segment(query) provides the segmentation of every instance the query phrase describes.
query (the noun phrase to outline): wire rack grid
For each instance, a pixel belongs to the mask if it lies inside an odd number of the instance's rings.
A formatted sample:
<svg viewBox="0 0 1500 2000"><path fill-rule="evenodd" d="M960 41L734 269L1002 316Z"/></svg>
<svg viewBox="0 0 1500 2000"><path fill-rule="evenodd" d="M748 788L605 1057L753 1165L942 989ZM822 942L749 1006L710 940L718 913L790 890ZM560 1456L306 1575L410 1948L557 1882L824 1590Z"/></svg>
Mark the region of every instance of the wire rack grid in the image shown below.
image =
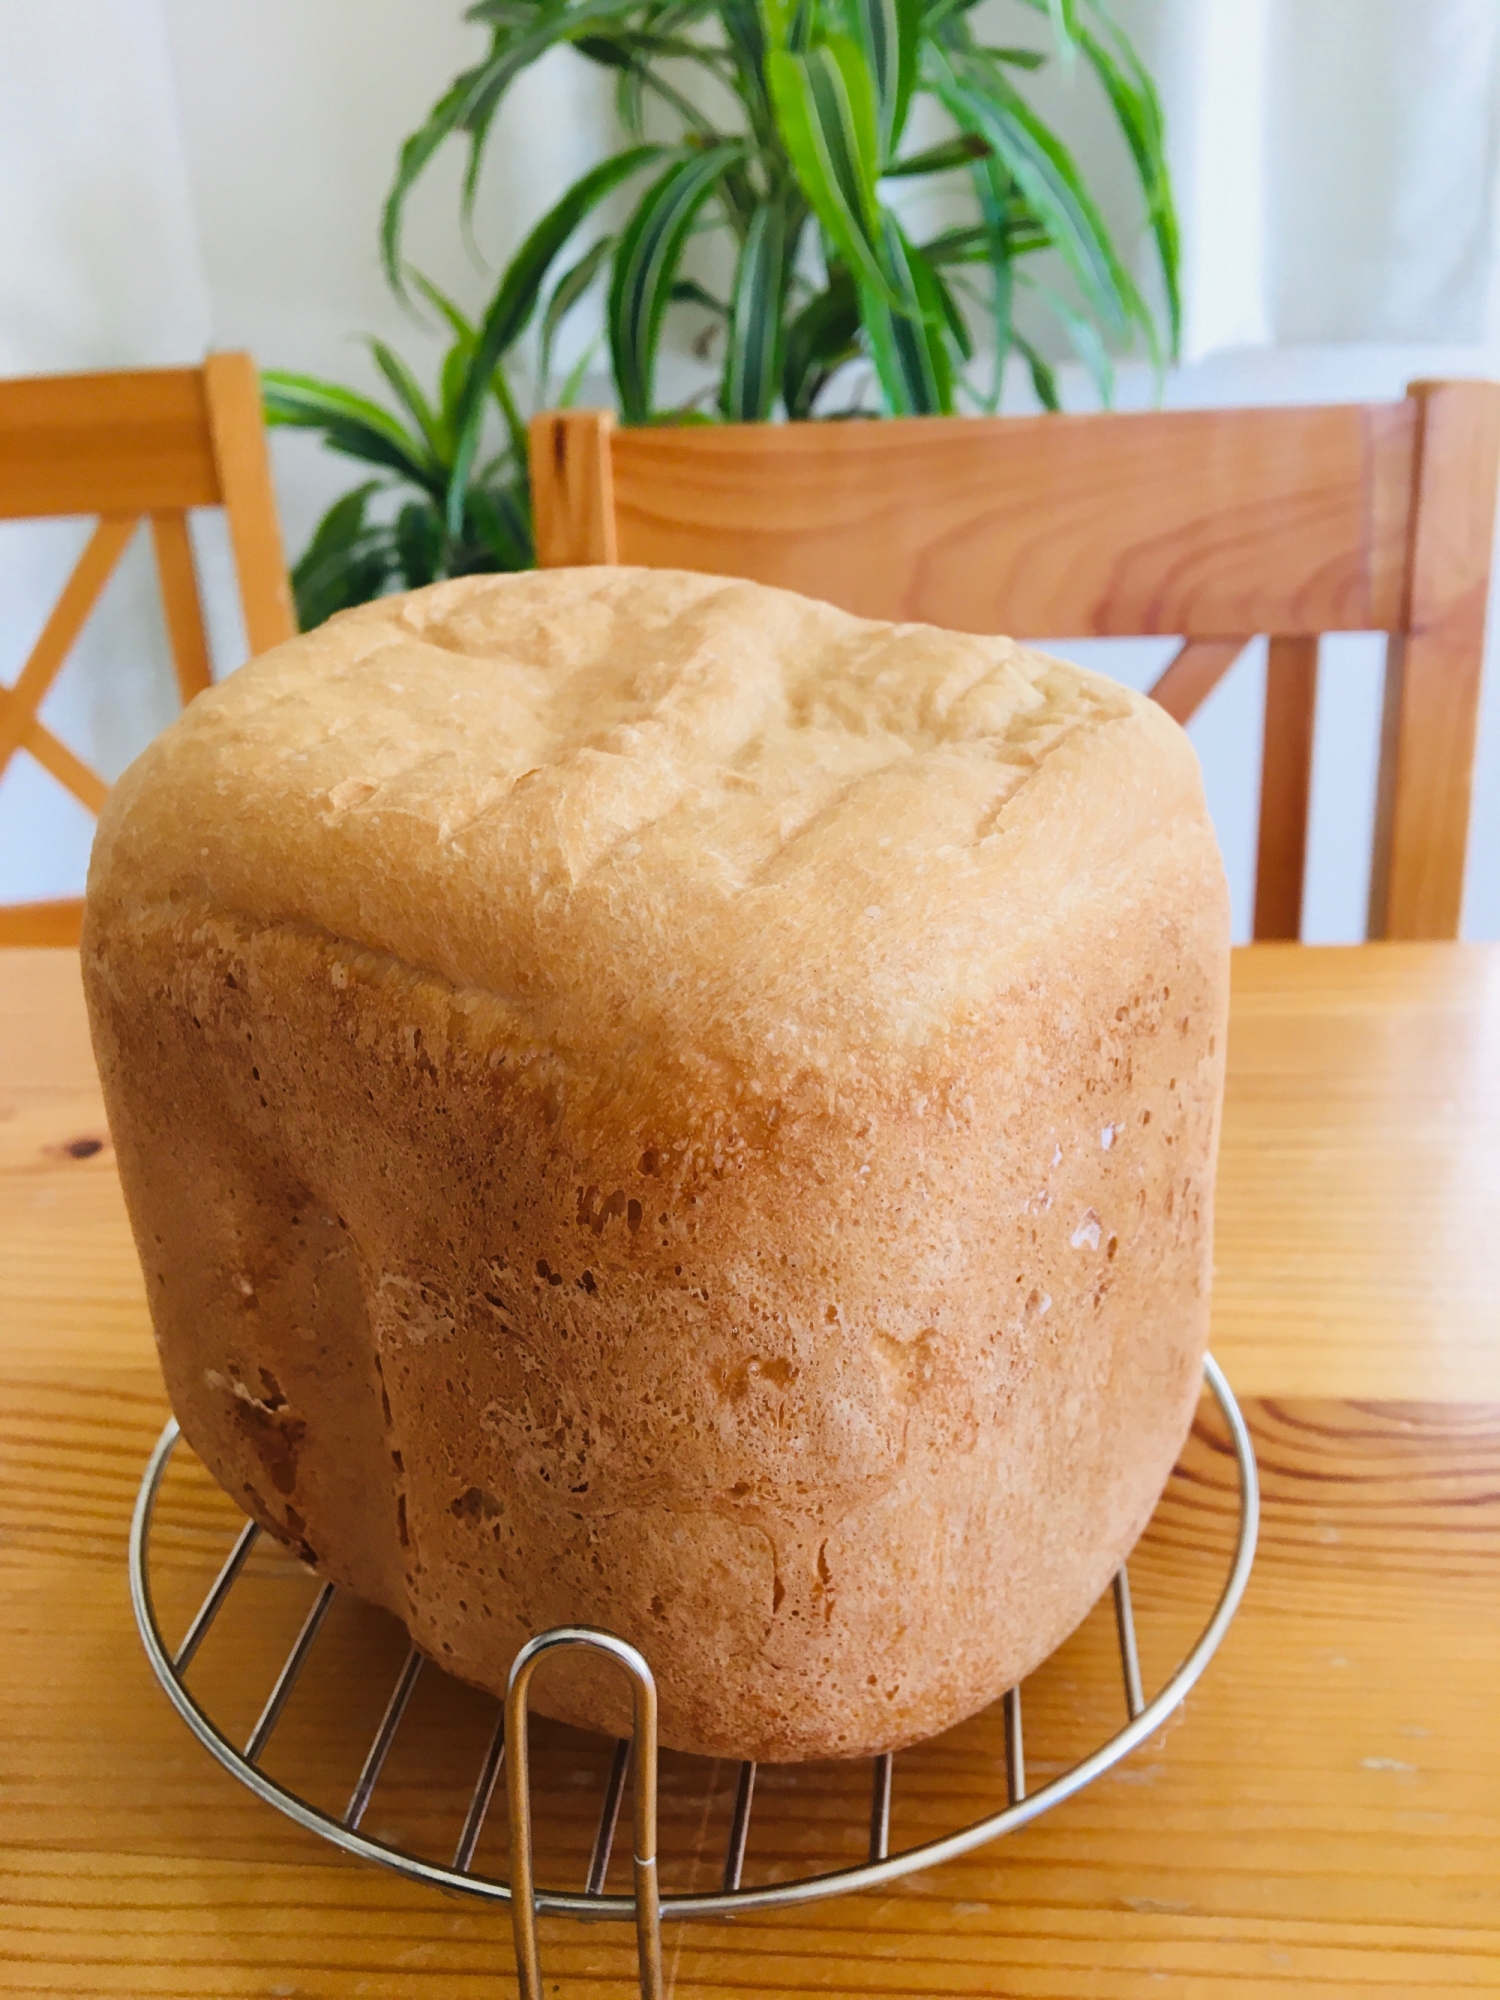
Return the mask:
<svg viewBox="0 0 1500 2000"><path fill-rule="evenodd" d="M481 1756L451 1864L428 1859L363 1832L362 1824L427 1661L414 1645L408 1648L343 1814L335 1818L266 1774L261 1761L337 1596L333 1583L322 1583L241 1749L186 1684L187 1672L239 1580L262 1531L246 1523L177 1645L169 1645L158 1622L149 1568L156 1503L180 1436L175 1420L164 1428L143 1475L132 1523L129 1558L132 1604L149 1661L171 1701L198 1740L247 1787L296 1823L348 1852L429 1885L511 1906L521 1995L530 2000L541 1993L536 1932L537 1912L636 1924L641 1995L658 2000L662 1990L660 1928L663 1918L723 1918L744 1910L783 1908L883 1884L962 1855L1020 1827L1079 1792L1149 1738L1184 1700L1222 1641L1248 1583L1258 1528L1258 1486L1250 1434L1221 1368L1207 1356L1204 1379L1227 1425L1238 1476L1238 1523L1230 1566L1211 1614L1174 1672L1148 1700L1143 1684L1128 1572L1123 1565L1112 1581L1114 1623L1127 1717L1125 1725L1039 1789L1028 1790L1021 1689L1004 1695L1005 1801L997 1810L933 1839L890 1853L894 1760L889 1754L871 1760L867 1859L855 1865L751 1885L742 1881L758 1772L753 1762L740 1766L718 1889L663 1895L656 1880L657 1756L655 1686L647 1659L613 1634L585 1627L560 1627L534 1637L516 1656L507 1697ZM546 1654L567 1647L588 1647L615 1660L631 1678L634 1736L615 1744L583 1888L575 1892L536 1886L527 1723L530 1679ZM506 1774L512 1881L483 1874L474 1862L503 1768ZM632 1895L608 1895L605 1888L628 1777L633 1797Z"/></svg>

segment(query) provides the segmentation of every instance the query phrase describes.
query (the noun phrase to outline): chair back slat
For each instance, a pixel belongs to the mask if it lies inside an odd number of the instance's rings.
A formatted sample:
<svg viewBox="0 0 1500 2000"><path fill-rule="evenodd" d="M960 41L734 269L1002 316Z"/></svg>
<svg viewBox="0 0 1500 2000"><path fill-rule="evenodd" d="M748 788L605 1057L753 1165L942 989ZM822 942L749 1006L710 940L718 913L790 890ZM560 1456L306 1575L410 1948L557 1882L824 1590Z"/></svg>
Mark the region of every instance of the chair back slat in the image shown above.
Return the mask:
<svg viewBox="0 0 1500 2000"><path fill-rule="evenodd" d="M1369 935L1454 936L1458 929L1500 433L1500 384L1420 383L1399 403L1060 417L618 429L603 411L544 412L533 422L531 464L539 562L546 566L617 561L745 577L828 600L860 615L1032 638L1180 636L1186 643L1151 692L1186 721L1256 633L1272 638L1256 935L1295 935L1302 903L1318 636L1327 631L1376 631L1392 635Z"/></svg>
<svg viewBox="0 0 1500 2000"><path fill-rule="evenodd" d="M1310 636L1273 636L1268 649L1253 936L1258 940L1293 940L1300 937L1304 895L1318 672L1318 639Z"/></svg>
<svg viewBox="0 0 1500 2000"><path fill-rule="evenodd" d="M0 519L42 518L103 513L141 514L164 508L218 504L221 497L208 423L206 387L200 369L162 369L99 374L46 376L0 381Z"/></svg>
<svg viewBox="0 0 1500 2000"><path fill-rule="evenodd" d="M211 684L212 674L210 655L186 515L179 511L152 514L151 523L153 546L173 665L184 706Z"/></svg>
<svg viewBox="0 0 1500 2000"><path fill-rule="evenodd" d="M617 561L743 575L820 596L858 614L1022 637L1179 635L1185 638L1397 627L1403 599L1415 413L1402 404L1094 416L616 430L610 448ZM586 452L599 433L565 415ZM555 561L539 521L542 561Z"/></svg>
<svg viewBox="0 0 1500 2000"><path fill-rule="evenodd" d="M0 908L0 946L33 947L72 947L78 943L81 905L78 899L69 898Z"/></svg>
<svg viewBox="0 0 1500 2000"><path fill-rule="evenodd" d="M225 508L250 654L254 657L291 637L297 630L272 481L258 376L251 356L241 351L210 355L202 372L208 399L208 419L222 503Z"/></svg>
<svg viewBox="0 0 1500 2000"><path fill-rule="evenodd" d="M1233 638L1188 640L1177 652L1149 691L1151 697L1181 724L1185 725L1227 673L1249 642L1247 636Z"/></svg>

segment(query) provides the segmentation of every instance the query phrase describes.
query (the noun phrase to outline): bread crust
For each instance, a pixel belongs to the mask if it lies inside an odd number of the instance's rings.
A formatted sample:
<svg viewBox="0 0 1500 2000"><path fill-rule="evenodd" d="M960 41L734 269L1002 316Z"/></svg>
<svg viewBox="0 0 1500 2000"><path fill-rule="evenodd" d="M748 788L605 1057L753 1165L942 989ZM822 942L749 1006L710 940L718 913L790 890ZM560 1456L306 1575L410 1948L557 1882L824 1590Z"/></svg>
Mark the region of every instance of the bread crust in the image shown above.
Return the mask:
<svg viewBox="0 0 1500 2000"><path fill-rule="evenodd" d="M1191 752L1172 723L1112 684L999 641L868 625L780 592L664 573L602 571L447 585L334 621L204 697L127 775L106 810L91 877L84 966L99 1063L170 1395L187 1437L229 1492L326 1575L396 1612L432 1658L497 1692L523 1639L558 1622L599 1623L642 1646L658 1675L666 1744L771 1761L866 1754L930 1736L1018 1681L1078 1623L1145 1525L1193 1415L1204 1347L1227 984L1227 898ZM566 1720L626 1733L624 1690L577 1657L538 1681L538 1705ZM459 720L484 664L496 736Z"/></svg>

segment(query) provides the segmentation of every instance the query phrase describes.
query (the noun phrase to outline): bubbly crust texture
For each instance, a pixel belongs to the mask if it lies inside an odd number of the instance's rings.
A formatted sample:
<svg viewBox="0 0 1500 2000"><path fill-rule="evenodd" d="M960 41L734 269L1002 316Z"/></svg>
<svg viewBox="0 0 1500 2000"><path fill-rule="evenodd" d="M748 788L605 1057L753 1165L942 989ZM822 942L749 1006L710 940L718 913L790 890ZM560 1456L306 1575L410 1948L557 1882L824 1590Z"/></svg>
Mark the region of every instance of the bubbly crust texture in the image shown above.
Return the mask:
<svg viewBox="0 0 1500 2000"><path fill-rule="evenodd" d="M603 568L457 581L346 613L204 693L125 775L104 810L91 871L83 956L96 1048L168 1387L186 1436L230 1493L327 1576L396 1612L429 1655L496 1692L524 1638L563 1621L604 1625L644 1649L660 1681L663 1741L690 1751L774 1760L867 1754L924 1738L983 1706L1036 1665L1083 1617L1148 1520L1193 1415L1205 1342L1228 971L1228 900L1191 747L1161 710L1105 679L999 639L866 622L786 592L695 574ZM572 1654L538 1677L537 1705L566 1720L628 1734L628 1696L614 1669Z"/></svg>

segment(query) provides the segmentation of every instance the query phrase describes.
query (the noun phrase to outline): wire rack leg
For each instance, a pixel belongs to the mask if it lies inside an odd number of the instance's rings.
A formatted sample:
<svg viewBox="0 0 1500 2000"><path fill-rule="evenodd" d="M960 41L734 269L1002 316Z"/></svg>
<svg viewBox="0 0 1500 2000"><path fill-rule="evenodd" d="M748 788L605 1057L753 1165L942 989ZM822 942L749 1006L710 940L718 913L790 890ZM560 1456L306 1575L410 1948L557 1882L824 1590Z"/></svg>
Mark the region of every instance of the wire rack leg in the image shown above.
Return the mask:
<svg viewBox="0 0 1500 2000"><path fill-rule="evenodd" d="M1145 1705L1127 1566L1122 1565L1115 1575L1113 1589L1117 1629L1127 1706L1132 1720L1143 1712Z"/></svg>
<svg viewBox="0 0 1500 2000"><path fill-rule="evenodd" d="M754 1760L741 1763L737 1785L736 1796L724 1866L722 1884L725 1893L736 1893L740 1888L746 1850L757 1768Z"/></svg>
<svg viewBox="0 0 1500 2000"><path fill-rule="evenodd" d="M872 1863L888 1857L892 1784L892 1754L886 1753L874 1759L869 1846L869 1858Z"/></svg>
<svg viewBox="0 0 1500 2000"><path fill-rule="evenodd" d="M543 2000L538 1947L527 1724L530 1680L547 1652L581 1646L604 1654L627 1668L632 1684L634 1769L633 1792L633 1878L640 1994L643 2000L663 2000L659 1886L657 1872L657 1699L654 1678L641 1652L605 1631L584 1627L559 1627L535 1637L520 1649L511 1669L505 1709L506 1736L510 1751L506 1780L511 1832L510 1888L520 2000Z"/></svg>
<svg viewBox="0 0 1500 2000"><path fill-rule="evenodd" d="M1021 1693L1020 1685L1006 1691L1003 1702L1006 1747L1008 1804L1013 1807L1026 1799L1026 1782Z"/></svg>

